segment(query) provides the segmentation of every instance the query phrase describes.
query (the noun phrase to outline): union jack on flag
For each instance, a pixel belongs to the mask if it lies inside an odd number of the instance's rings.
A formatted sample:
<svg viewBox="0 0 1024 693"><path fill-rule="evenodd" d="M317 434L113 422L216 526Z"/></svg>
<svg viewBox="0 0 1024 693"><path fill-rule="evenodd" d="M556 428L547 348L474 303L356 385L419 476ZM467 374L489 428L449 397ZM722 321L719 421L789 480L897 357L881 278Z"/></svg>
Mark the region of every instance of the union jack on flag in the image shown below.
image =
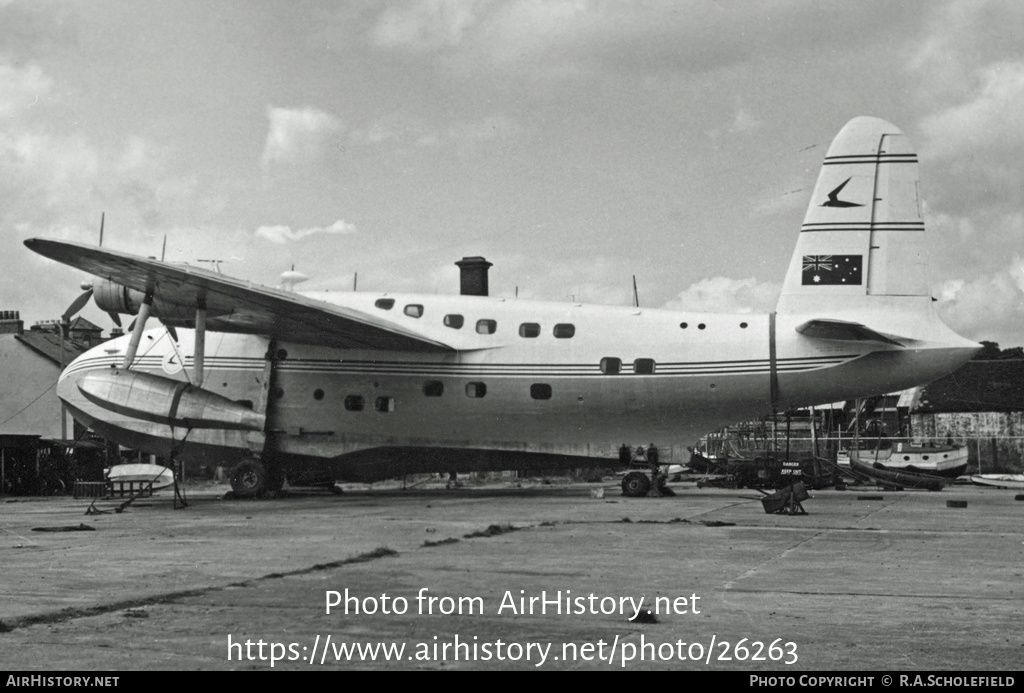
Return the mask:
<svg viewBox="0 0 1024 693"><path fill-rule="evenodd" d="M832 255L814 255L810 256L803 256L803 272L809 271L814 272L826 271L831 272L833 267Z"/></svg>
<svg viewBox="0 0 1024 693"><path fill-rule="evenodd" d="M809 255L802 257L802 285L860 285L862 281L862 270L863 264L861 255Z"/></svg>

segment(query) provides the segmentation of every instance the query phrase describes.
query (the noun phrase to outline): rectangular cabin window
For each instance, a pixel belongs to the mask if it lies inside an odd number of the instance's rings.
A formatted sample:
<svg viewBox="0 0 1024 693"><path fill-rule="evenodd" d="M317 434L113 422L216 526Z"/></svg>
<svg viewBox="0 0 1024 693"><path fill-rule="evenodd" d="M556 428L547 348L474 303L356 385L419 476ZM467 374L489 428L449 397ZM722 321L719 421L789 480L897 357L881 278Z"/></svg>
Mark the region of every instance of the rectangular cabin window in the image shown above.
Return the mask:
<svg viewBox="0 0 1024 693"><path fill-rule="evenodd" d="M482 319L477 321L476 326L476 332L480 334L494 334L496 330L497 324L495 320L487 319Z"/></svg>
<svg viewBox="0 0 1024 693"><path fill-rule="evenodd" d="M349 395L344 400L344 406L347 411L362 411L365 406L365 401L363 397L358 395Z"/></svg>
<svg viewBox="0 0 1024 693"><path fill-rule="evenodd" d="M390 298L382 298L375 301L375 307L384 310L391 310L395 304L395 300Z"/></svg>
<svg viewBox="0 0 1024 693"><path fill-rule="evenodd" d="M487 389L485 383L481 382L470 382L466 384L465 392L467 396L471 398L483 398L486 394Z"/></svg>
<svg viewBox="0 0 1024 693"><path fill-rule="evenodd" d="M563 324L556 324L553 329L553 334L555 338L572 338L575 333L575 326L572 324L565 323Z"/></svg>
<svg viewBox="0 0 1024 693"><path fill-rule="evenodd" d="M647 375L654 374L655 370L655 361L652 359L643 358L634 360L634 373L640 375Z"/></svg>
<svg viewBox="0 0 1024 693"><path fill-rule="evenodd" d="M612 357L606 357L601 359L600 366L601 372L605 374L619 374L621 371L621 359Z"/></svg>
<svg viewBox="0 0 1024 693"><path fill-rule="evenodd" d="M535 338L539 336L541 329L539 324L533 323L522 323L519 327L519 335L524 338Z"/></svg>
<svg viewBox="0 0 1024 693"><path fill-rule="evenodd" d="M548 384L541 383L531 384L530 391L531 397L536 400L547 400L552 398L552 387Z"/></svg>
<svg viewBox="0 0 1024 693"><path fill-rule="evenodd" d="M423 306L418 304L410 304L405 306L404 311L405 315L407 315L411 317L418 318L423 315Z"/></svg>
<svg viewBox="0 0 1024 693"><path fill-rule="evenodd" d="M442 397L444 390L443 382L436 380L427 380L423 386L423 392L426 397Z"/></svg>
<svg viewBox="0 0 1024 693"><path fill-rule="evenodd" d="M393 397L386 396L376 397L375 404L375 410L381 413L387 413L395 411L395 401Z"/></svg>
<svg viewBox="0 0 1024 693"><path fill-rule="evenodd" d="M464 317L459 314L449 314L444 316L443 323L446 326L455 329L462 329L464 322Z"/></svg>

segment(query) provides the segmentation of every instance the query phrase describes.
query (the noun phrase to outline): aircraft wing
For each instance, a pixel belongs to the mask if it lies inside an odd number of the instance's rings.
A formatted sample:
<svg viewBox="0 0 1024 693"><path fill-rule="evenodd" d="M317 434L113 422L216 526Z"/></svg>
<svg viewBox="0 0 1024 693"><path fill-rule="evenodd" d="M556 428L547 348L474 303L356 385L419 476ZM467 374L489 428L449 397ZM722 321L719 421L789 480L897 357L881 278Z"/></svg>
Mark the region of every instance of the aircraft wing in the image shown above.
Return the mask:
<svg viewBox="0 0 1024 693"><path fill-rule="evenodd" d="M806 336L820 339L850 341L870 341L904 347L905 345L860 323L830 319L814 319L803 323L796 327L796 331Z"/></svg>
<svg viewBox="0 0 1024 693"><path fill-rule="evenodd" d="M367 348L391 350L448 352L455 351L454 347L428 338L367 313L229 277L201 268L163 262L106 249L68 242L45 239L29 239L24 242L28 248L46 257L140 292L153 291L156 306L174 306L173 322L180 325L189 321L179 317L194 311L202 301L206 305L208 330L265 335L292 342L346 348ZM154 317L164 317L155 310Z"/></svg>

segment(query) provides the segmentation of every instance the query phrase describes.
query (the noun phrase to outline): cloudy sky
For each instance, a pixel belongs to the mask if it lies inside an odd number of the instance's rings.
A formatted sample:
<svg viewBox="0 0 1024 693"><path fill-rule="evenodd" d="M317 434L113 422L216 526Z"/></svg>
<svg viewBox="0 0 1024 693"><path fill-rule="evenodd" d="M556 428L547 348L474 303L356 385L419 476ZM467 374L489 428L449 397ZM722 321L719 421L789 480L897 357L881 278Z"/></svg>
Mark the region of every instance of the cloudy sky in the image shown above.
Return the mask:
<svg viewBox="0 0 1024 693"><path fill-rule="evenodd" d="M216 0L0 0L0 209L2 309L19 309L28 322L59 317L86 277L27 252L21 241L39 235L96 243L101 212L106 214L105 246L158 256L166 234L168 261L220 260L226 273L272 285L291 265L311 277L303 289L350 289L357 272L359 289L457 293L457 259L480 254L492 261L491 294L629 305L635 274L642 306L766 312L773 307L822 158L833 136L854 115L875 115L899 125L919 153L930 245L931 285L947 322L967 337L1024 345L1024 2L1003 1L629 0ZM108 329L110 320L92 306L82 314Z"/></svg>

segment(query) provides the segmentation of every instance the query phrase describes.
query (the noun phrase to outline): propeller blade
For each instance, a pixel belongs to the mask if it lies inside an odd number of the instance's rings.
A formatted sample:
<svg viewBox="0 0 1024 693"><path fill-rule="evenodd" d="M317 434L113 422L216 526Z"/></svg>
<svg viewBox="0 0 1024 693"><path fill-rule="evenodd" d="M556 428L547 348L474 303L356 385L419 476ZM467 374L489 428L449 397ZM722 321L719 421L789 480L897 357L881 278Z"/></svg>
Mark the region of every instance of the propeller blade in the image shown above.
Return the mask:
<svg viewBox="0 0 1024 693"><path fill-rule="evenodd" d="M162 320L161 323L165 328L171 337L174 342L178 342L178 337L175 327L165 324Z"/></svg>
<svg viewBox="0 0 1024 693"><path fill-rule="evenodd" d="M111 312L107 312L108 315L112 321L118 328L122 327L122 323L118 313Z"/></svg>
<svg viewBox="0 0 1024 693"><path fill-rule="evenodd" d="M133 323L129 345L125 355L123 368L128 371L134 361L148 317L149 317L153 300L153 296L152 291L149 291L139 308L139 311L136 319Z"/></svg>
<svg viewBox="0 0 1024 693"><path fill-rule="evenodd" d="M62 316L62 322L66 323L86 305L93 294L93 290L91 287L74 300Z"/></svg>
<svg viewBox="0 0 1024 693"><path fill-rule="evenodd" d="M133 319L129 326L127 330L129 333L133 333L136 324L137 318Z"/></svg>

